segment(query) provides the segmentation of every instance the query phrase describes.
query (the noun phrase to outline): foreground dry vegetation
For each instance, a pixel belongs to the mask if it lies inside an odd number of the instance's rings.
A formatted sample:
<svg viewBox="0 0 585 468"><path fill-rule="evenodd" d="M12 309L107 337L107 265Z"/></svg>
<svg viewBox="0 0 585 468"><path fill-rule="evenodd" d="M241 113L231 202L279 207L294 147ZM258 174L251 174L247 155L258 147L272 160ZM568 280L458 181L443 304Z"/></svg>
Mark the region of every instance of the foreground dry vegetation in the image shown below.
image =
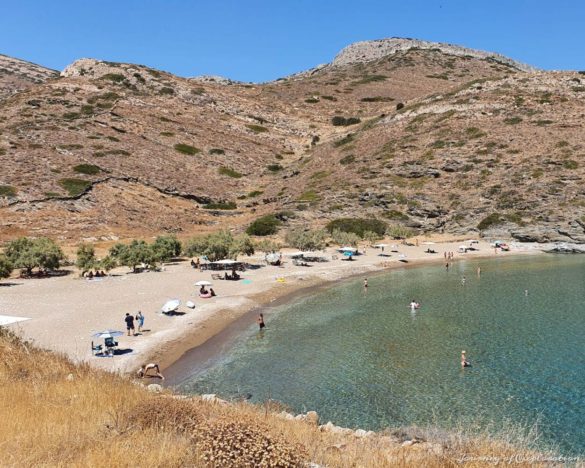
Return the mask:
<svg viewBox="0 0 585 468"><path fill-rule="evenodd" d="M258 407L246 403L222 404L205 401L198 397L184 398L168 393L156 394L124 377L92 369L86 365L75 365L65 358L34 347L0 327L0 352L3 357L0 367L0 466L215 466L219 467L274 466L427 466L479 466L494 465L488 460L516 460L515 466L533 466L534 452L516 448L506 440L493 440L484 435L469 438L463 431L450 433L412 428L401 430L388 430L373 436L360 438L350 434L328 432L306 422L286 420L276 414L282 409L274 404Z"/></svg>

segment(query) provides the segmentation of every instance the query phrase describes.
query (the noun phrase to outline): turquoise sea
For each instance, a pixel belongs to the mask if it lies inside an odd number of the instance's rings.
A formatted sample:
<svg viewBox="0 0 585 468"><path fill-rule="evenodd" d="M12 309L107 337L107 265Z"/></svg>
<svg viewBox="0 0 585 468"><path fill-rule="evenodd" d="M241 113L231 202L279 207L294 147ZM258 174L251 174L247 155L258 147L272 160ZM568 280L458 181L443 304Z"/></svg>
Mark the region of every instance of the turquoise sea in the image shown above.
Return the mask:
<svg viewBox="0 0 585 468"><path fill-rule="evenodd" d="M542 255L455 263L448 272L442 265L396 270L369 278L369 288L365 292L362 278L349 280L266 311L267 330L259 332L253 323L238 339L232 348L211 366L197 372L179 386L183 392L216 393L226 398L250 395L253 402L278 399L296 412L316 410L324 421L332 420L336 425L373 430L414 424L442 426L447 429L462 424L499 431L509 424L537 427L542 447L554 447L563 455L585 454L585 256ZM461 370L460 354L464 348L473 367ZM413 314L408 305L414 298L422 307ZM481 266L481 276L477 275L477 266Z"/></svg>

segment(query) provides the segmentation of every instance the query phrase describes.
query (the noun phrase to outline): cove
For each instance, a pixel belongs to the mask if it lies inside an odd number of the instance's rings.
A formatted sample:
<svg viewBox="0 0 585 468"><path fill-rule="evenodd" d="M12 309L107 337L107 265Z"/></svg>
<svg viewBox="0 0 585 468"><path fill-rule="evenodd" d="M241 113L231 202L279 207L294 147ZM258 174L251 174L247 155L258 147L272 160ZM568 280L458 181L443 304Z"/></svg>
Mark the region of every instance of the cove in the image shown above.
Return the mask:
<svg viewBox="0 0 585 468"><path fill-rule="evenodd" d="M221 357L180 384L179 389L185 393L216 393L225 399L251 395L251 401L279 400L295 412L317 410L323 422L330 420L341 426L376 430L413 424L438 426L447 429L461 425L501 431L510 425L537 426L543 447L554 447L564 455L585 454L585 256L537 255L535 256L457 262L447 271L444 266L430 266L392 271L369 278L369 288L364 291L362 278L350 280L266 311L267 329L261 332L252 324ZM461 370L459 358L464 348L473 367ZM408 306L412 298L421 303L421 308L413 313Z"/></svg>

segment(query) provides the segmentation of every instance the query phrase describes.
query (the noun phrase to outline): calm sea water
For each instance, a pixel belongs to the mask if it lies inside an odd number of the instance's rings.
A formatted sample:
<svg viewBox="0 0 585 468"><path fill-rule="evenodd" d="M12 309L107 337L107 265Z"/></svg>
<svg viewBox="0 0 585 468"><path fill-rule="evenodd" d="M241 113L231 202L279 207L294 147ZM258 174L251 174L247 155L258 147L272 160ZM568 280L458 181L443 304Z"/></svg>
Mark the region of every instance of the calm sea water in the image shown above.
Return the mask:
<svg viewBox="0 0 585 468"><path fill-rule="evenodd" d="M393 271L383 275L369 278L369 289L364 292L362 279L345 282L266 313L267 329L260 333L253 325L218 363L181 385L184 392L215 393L228 398L251 394L253 401L279 400L297 411L316 410L324 421L331 420L337 425L375 430L390 426L433 424L448 428L462 423L497 430L507 424L538 425L544 446L556 446L562 454L585 454L585 256L551 256L462 262L447 271L441 266ZM460 369L460 353L464 348L473 367ZM408 306L412 298L423 306L413 314ZM481 278L475 272L479 264L482 269Z"/></svg>

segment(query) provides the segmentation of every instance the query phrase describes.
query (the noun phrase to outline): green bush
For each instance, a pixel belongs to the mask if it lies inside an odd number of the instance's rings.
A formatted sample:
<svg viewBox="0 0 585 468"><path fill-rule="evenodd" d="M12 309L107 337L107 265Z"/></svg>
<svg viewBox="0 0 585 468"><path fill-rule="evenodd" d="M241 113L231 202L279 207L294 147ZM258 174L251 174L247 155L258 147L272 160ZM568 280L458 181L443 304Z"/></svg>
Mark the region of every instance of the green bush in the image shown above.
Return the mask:
<svg viewBox="0 0 585 468"><path fill-rule="evenodd" d="M174 149L179 152L188 155L194 155L200 152L201 151L200 149L190 145L179 143L174 145Z"/></svg>
<svg viewBox="0 0 585 468"><path fill-rule="evenodd" d="M223 175L234 178L241 178L242 174L230 168L222 166L218 170L219 175Z"/></svg>
<svg viewBox="0 0 585 468"><path fill-rule="evenodd" d="M340 116L334 116L331 121L333 126L348 126L357 124L361 122L360 118L352 117L347 118Z"/></svg>
<svg viewBox="0 0 585 468"><path fill-rule="evenodd" d="M386 231L386 235L394 239L405 239L411 237L413 233L412 229L401 225L393 225L388 227Z"/></svg>
<svg viewBox="0 0 585 468"><path fill-rule="evenodd" d="M365 232L370 231L380 235L384 235L388 224L383 221L372 218L373 219L355 218L341 218L329 222L325 228L331 233L335 230L340 230L338 231L353 233L363 238Z"/></svg>
<svg viewBox="0 0 585 468"><path fill-rule="evenodd" d="M563 167L566 169L577 169L578 167L578 165L577 161L573 160L564 160L563 163Z"/></svg>
<svg viewBox="0 0 585 468"><path fill-rule="evenodd" d="M248 193L247 196L249 198L253 198L258 196L264 193L264 192L260 190L256 190Z"/></svg>
<svg viewBox="0 0 585 468"><path fill-rule="evenodd" d="M308 103L315 104L313 103L318 103L319 101L318 99L314 98L309 98L305 99L305 102Z"/></svg>
<svg viewBox="0 0 585 468"><path fill-rule="evenodd" d="M63 118L66 120L74 120L80 117L80 114L76 112L68 112L63 114Z"/></svg>
<svg viewBox="0 0 585 468"><path fill-rule="evenodd" d="M159 90L159 94L162 95L174 95L175 93L174 89L170 87L164 87Z"/></svg>
<svg viewBox="0 0 585 468"><path fill-rule="evenodd" d="M361 80L355 82L355 84L366 84L374 82L379 82L387 80L387 76L383 75L375 74L373 75L366 75L360 79Z"/></svg>
<svg viewBox="0 0 585 468"><path fill-rule="evenodd" d="M17 191L15 187L7 185L0 185L0 197L15 197L17 193Z"/></svg>
<svg viewBox="0 0 585 468"><path fill-rule="evenodd" d="M222 149L217 148L213 148L209 150L209 154L212 155L221 155L225 154L225 151Z"/></svg>
<svg viewBox="0 0 585 468"><path fill-rule="evenodd" d="M259 125L253 124L247 124L246 127L255 133L262 133L270 131L267 128Z"/></svg>
<svg viewBox="0 0 585 468"><path fill-rule="evenodd" d="M154 250L153 247L142 240L133 240L130 244L126 245L127 244L118 243L111 247L109 251L109 256L121 265L129 267L135 272L138 265L143 264L147 265L149 267L155 267L157 263L157 255Z"/></svg>
<svg viewBox="0 0 585 468"><path fill-rule="evenodd" d="M354 134L349 134L347 135L341 139L334 142L333 141L333 146L335 147L339 147L350 143L354 140L355 136Z"/></svg>
<svg viewBox="0 0 585 468"><path fill-rule="evenodd" d="M65 178L59 180L58 183L61 187L67 191L70 196L76 196L81 194L91 186L91 182L86 180L73 178Z"/></svg>
<svg viewBox="0 0 585 468"><path fill-rule="evenodd" d="M516 117L512 117L504 119L504 123L511 125L515 125L521 123L523 119L521 117L515 116Z"/></svg>
<svg viewBox="0 0 585 468"><path fill-rule="evenodd" d="M165 132L160 132L160 135L163 136L167 137L171 137L175 135L173 132L169 132L163 131Z"/></svg>
<svg viewBox="0 0 585 468"><path fill-rule="evenodd" d="M250 224L246 230L246 233L250 235L261 236L265 236L272 235L277 233L281 222L274 214L270 214L261 217L257 219Z"/></svg>
<svg viewBox="0 0 585 468"><path fill-rule="evenodd" d="M121 83L125 81L126 77L122 74L109 73L104 75L99 79L101 79L111 81L117 83Z"/></svg>
<svg viewBox="0 0 585 468"><path fill-rule="evenodd" d="M237 206L235 202L230 201L228 202L212 202L207 204L203 206L204 209L215 210L233 210L237 208Z"/></svg>
<svg viewBox="0 0 585 468"><path fill-rule="evenodd" d="M349 154L340 159L340 164L343 165L348 165L356 161L355 155L351 154Z"/></svg>
<svg viewBox="0 0 585 468"><path fill-rule="evenodd" d="M177 257L181 254L182 250L182 245L175 235L167 235L165 236L158 236L152 245L152 249L155 255L156 260L162 262L169 261Z"/></svg>
<svg viewBox="0 0 585 468"><path fill-rule="evenodd" d="M372 96L374 97L365 97L360 100L363 102L390 102L394 101L394 98L388 97L376 96Z"/></svg>
<svg viewBox="0 0 585 468"><path fill-rule="evenodd" d="M87 164L80 164L73 167L73 170L78 173L89 175L93 175L97 174L101 172L101 168L95 165Z"/></svg>
<svg viewBox="0 0 585 468"><path fill-rule="evenodd" d="M278 172L282 170L283 168L284 167L279 164L271 164L267 166L267 169L272 172Z"/></svg>
<svg viewBox="0 0 585 468"><path fill-rule="evenodd" d="M318 194L313 190L307 190L309 191L305 191L303 194L302 193L298 199L298 201L310 202L317 201L319 198Z"/></svg>

